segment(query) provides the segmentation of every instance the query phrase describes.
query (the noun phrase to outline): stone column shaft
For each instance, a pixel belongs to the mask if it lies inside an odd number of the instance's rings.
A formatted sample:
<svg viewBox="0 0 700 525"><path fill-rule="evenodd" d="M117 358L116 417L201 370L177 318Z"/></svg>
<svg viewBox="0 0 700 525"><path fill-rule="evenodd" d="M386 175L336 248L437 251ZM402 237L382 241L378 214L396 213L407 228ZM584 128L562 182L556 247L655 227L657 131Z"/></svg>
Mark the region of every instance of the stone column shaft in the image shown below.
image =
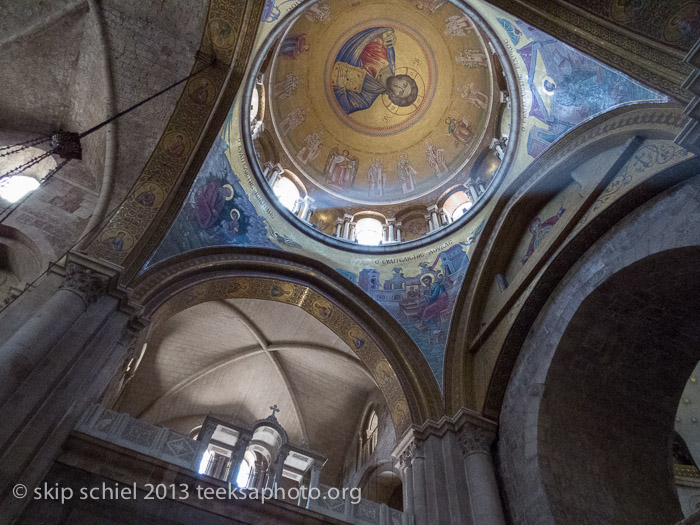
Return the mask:
<svg viewBox="0 0 700 525"><path fill-rule="evenodd" d="M481 525L505 525L505 521L495 474L495 470L491 453L491 445L495 437L494 432L468 423L463 430L460 439L460 443L464 457L467 481L472 512L473 523Z"/></svg>
<svg viewBox="0 0 700 525"><path fill-rule="evenodd" d="M414 454L412 459L413 475L413 492L414 512L417 525L428 525L428 513L426 487L425 470L425 461L422 450L414 447Z"/></svg>
<svg viewBox="0 0 700 525"><path fill-rule="evenodd" d="M66 277L62 286L50 298L0 349L0 407L6 402L15 390L19 387L51 349L65 336L68 330L106 288L106 278L99 276L88 270L70 263L67 267Z"/></svg>
<svg viewBox="0 0 700 525"><path fill-rule="evenodd" d="M312 490L319 488L321 465L320 467L315 460L311 467L308 493L310 494ZM310 505L311 498L309 497L306 504L306 508L309 508L309 503Z"/></svg>

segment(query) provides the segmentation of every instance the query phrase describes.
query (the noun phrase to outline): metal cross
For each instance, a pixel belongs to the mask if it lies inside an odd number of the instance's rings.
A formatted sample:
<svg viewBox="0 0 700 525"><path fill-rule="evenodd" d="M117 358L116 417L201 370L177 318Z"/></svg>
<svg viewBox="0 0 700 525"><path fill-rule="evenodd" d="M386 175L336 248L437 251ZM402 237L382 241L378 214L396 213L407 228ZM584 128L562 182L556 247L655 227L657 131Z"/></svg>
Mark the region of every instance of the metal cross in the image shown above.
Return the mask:
<svg viewBox="0 0 700 525"><path fill-rule="evenodd" d="M276 404L273 405L269 407L272 411L272 417L275 418L275 413L280 412L280 410Z"/></svg>

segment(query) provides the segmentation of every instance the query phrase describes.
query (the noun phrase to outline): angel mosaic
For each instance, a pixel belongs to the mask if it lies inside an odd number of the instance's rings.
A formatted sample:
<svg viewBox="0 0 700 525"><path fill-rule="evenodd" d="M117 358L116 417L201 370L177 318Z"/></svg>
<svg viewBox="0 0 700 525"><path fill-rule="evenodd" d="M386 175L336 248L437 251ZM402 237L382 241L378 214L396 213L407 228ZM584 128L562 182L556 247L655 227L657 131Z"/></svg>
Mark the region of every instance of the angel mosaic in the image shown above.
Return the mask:
<svg viewBox="0 0 700 525"><path fill-rule="evenodd" d="M559 220L566 210L562 205L555 215L543 221L538 216L534 219L529 228L531 235L531 239L525 255L521 260L521 264L525 264L538 248L543 238L548 235L552 228Z"/></svg>
<svg viewBox="0 0 700 525"><path fill-rule="evenodd" d="M486 111L488 105L489 99L488 95L477 88L474 82L457 87L457 93L468 102Z"/></svg>
<svg viewBox="0 0 700 525"><path fill-rule="evenodd" d="M355 156L351 156L348 150L343 150L342 154L336 146L330 152L327 160L324 172L326 177L326 182L331 185L341 188L346 189L353 187L359 164L359 159Z"/></svg>
<svg viewBox="0 0 700 525"><path fill-rule="evenodd" d="M472 141L474 137L474 134L467 119L463 118L455 119L457 118L448 117L445 122L448 127L448 134L452 136L458 144L468 146Z"/></svg>
<svg viewBox="0 0 700 525"><path fill-rule="evenodd" d="M304 141L304 145L298 152L296 156L300 163L304 165L314 160L319 155L322 144L322 139L323 135L322 132L314 132L307 135Z"/></svg>
<svg viewBox="0 0 700 525"><path fill-rule="evenodd" d="M288 58L295 59L302 54L309 51L310 47L306 40L306 35L303 33L298 35L293 35L285 38L280 45L279 54L280 55Z"/></svg>
<svg viewBox="0 0 700 525"><path fill-rule="evenodd" d="M459 37L465 36L475 28L471 20L465 15L454 15L449 17L445 21L446 25L445 30L445 35Z"/></svg>
<svg viewBox="0 0 700 525"><path fill-rule="evenodd" d="M315 23L322 22L326 22L330 21L331 17L331 10L330 6L328 2L324 0L325 1L320 1L306 9L304 16L310 21Z"/></svg>
<svg viewBox="0 0 700 525"><path fill-rule="evenodd" d="M283 135L288 135L292 131L301 125L304 121L308 112L308 108L304 107L297 107L292 110L280 123L281 131Z"/></svg>
<svg viewBox="0 0 700 525"><path fill-rule="evenodd" d="M447 165L444 156L444 149L440 148L436 145L430 142L426 142L426 159L429 165L434 171L435 177L440 177L446 173L447 173Z"/></svg>
<svg viewBox="0 0 700 525"><path fill-rule="evenodd" d="M367 170L369 185L368 193L369 197L383 197L386 180L386 174L384 171L379 157L375 157L374 161Z"/></svg>
<svg viewBox="0 0 700 525"><path fill-rule="evenodd" d="M487 67L487 57L484 52L472 49L464 49L459 55L455 57L455 60L462 65L469 68Z"/></svg>
<svg viewBox="0 0 700 525"><path fill-rule="evenodd" d="M410 160L406 158L406 154L400 154L397 166L397 175L402 187L402 192L406 194L416 190L416 182L417 172L413 167Z"/></svg>
<svg viewBox="0 0 700 525"><path fill-rule="evenodd" d="M303 84L304 80L293 73L290 72L285 75L284 79L274 85L273 90L275 97L282 99L286 99L295 94L299 86Z"/></svg>

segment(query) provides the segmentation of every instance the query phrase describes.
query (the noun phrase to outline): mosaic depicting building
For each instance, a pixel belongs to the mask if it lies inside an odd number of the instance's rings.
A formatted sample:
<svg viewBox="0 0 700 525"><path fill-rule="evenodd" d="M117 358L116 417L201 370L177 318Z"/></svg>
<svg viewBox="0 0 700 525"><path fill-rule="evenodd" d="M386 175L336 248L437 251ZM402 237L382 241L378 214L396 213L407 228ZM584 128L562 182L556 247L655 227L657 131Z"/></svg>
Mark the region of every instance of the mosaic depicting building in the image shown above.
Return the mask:
<svg viewBox="0 0 700 525"><path fill-rule="evenodd" d="M699 1L369 0L0 0L0 419L0 524L156 524L648 525L700 523L700 15Z"/></svg>

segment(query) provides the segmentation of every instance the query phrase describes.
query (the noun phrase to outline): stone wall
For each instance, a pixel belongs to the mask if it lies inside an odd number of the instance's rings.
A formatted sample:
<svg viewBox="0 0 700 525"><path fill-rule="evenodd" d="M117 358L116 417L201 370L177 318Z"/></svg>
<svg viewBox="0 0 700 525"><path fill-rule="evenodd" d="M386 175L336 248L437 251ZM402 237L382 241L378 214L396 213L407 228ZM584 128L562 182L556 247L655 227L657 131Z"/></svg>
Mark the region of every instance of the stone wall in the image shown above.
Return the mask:
<svg viewBox="0 0 700 525"><path fill-rule="evenodd" d="M3 73L0 97L0 145L16 143L23 137L50 133L60 128L78 132L84 131L157 92L189 74L203 33L208 1L168 2L164 0L79 0L72 2L51 2L43 0L20 0L4 4L0 30L0 69ZM164 128L183 87L179 86L118 120L113 128L104 128L82 140L83 160L70 162L46 188L41 188L39 197L29 199L8 223L19 229L41 246L47 260L54 260L79 239L104 189L108 212L120 203L143 168ZM114 184L102 186L109 171Z"/></svg>
<svg viewBox="0 0 700 525"><path fill-rule="evenodd" d="M599 239L563 278L536 319L523 346L507 390L500 421L499 460L511 520L515 523L669 523L682 517L674 487L670 451L674 415L685 381L697 362L700 337L696 322L700 309L700 282L697 277L699 234L695 225L700 221L700 177L696 177L669 190L636 210Z"/></svg>

